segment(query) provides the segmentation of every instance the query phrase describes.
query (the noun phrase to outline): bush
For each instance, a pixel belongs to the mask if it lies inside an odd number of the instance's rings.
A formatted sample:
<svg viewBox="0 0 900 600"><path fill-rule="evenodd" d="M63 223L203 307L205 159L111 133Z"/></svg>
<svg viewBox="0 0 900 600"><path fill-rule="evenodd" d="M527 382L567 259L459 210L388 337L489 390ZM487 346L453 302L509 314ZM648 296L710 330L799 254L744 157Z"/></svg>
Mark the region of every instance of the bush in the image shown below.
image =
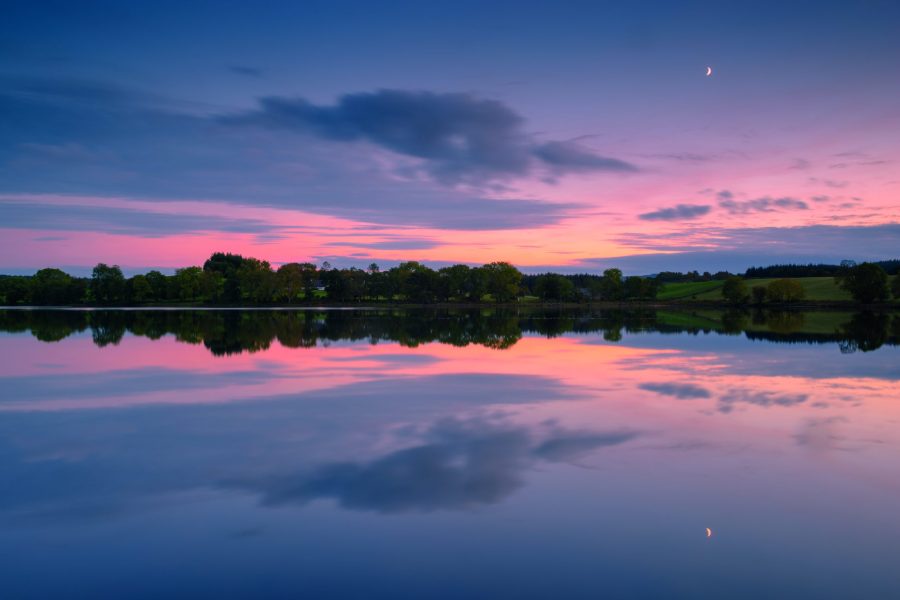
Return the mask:
<svg viewBox="0 0 900 600"><path fill-rule="evenodd" d="M755 304L762 304L766 301L767 297L767 291L765 287L760 285L752 287L751 291L752 299Z"/></svg>
<svg viewBox="0 0 900 600"><path fill-rule="evenodd" d="M872 263L863 263L848 269L840 275L835 277L835 281L839 284L841 288L847 291L858 301L864 303L869 303L877 301L884 301L889 298L888 279L886 272L879 265Z"/></svg>
<svg viewBox="0 0 900 600"><path fill-rule="evenodd" d="M771 301L775 302L784 303L794 302L804 299L805 292L800 282L793 279L779 279L770 283L766 289L766 294Z"/></svg>
<svg viewBox="0 0 900 600"><path fill-rule="evenodd" d="M734 275L725 280L722 289L722 295L726 302L733 304L740 304L746 302L749 297L747 286L743 279Z"/></svg>

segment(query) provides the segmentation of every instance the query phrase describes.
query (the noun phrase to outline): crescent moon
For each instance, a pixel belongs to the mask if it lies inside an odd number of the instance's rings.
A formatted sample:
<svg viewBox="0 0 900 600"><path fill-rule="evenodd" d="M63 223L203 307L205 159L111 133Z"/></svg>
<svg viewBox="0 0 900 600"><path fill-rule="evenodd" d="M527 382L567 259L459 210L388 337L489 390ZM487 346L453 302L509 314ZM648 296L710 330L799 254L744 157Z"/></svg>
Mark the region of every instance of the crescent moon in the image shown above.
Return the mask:
<svg viewBox="0 0 900 600"><path fill-rule="evenodd" d="M711 529L707 527L706 530L706 535L709 539L712 535L712 531Z"/></svg>
<svg viewBox="0 0 900 600"><path fill-rule="evenodd" d="M709 66L707 66L706 71L706 76L711 76L712 72L712 68Z"/></svg>

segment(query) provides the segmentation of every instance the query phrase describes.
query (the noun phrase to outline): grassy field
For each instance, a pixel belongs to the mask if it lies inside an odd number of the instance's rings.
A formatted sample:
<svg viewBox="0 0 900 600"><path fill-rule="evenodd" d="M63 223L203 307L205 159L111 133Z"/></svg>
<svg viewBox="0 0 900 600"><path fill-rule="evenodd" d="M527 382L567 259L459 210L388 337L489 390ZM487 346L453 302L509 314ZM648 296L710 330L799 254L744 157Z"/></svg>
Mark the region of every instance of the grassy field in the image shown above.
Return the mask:
<svg viewBox="0 0 900 600"><path fill-rule="evenodd" d="M723 282L719 281L704 282L672 283L664 286L657 298L665 300L681 300L717 301L722 299L721 290ZM808 278L796 278L804 288L805 294L805 300L822 301L852 301L850 294L839 288L832 277L810 277ZM750 289L755 286L766 286L776 279L748 279L744 281Z"/></svg>
<svg viewBox="0 0 900 600"><path fill-rule="evenodd" d="M722 286L722 281L709 281L705 282L696 282L674 283L665 284L659 291L657 298L661 300L692 299L692 296L697 296L702 294L711 293L720 294L719 290Z"/></svg>

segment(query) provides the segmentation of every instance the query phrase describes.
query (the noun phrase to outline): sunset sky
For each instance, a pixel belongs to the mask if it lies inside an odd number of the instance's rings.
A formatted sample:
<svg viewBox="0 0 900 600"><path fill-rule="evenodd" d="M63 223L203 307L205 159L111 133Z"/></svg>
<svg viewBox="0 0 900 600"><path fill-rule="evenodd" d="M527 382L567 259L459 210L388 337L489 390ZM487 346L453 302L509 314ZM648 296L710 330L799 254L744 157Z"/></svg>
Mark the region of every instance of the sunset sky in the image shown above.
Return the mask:
<svg viewBox="0 0 900 600"><path fill-rule="evenodd" d="M273 262L310 261L343 267L420 260L434 266L507 260L527 271L595 272L615 265L631 275L668 270L738 270L763 264L899 258L900 242L900 3L892 0L757 2L259 2L30 2L4 1L0 23L0 273L26 273L52 265L83 275L98 261L120 264L127 273L200 264L215 250L237 252Z"/></svg>

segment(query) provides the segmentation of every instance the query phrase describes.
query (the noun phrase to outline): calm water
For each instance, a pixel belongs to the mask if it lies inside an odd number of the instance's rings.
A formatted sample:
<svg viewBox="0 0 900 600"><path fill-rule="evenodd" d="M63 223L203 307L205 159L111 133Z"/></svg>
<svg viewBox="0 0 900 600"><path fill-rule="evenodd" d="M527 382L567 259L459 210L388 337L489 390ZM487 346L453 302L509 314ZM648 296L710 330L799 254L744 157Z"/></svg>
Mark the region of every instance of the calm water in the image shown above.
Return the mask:
<svg viewBox="0 0 900 600"><path fill-rule="evenodd" d="M900 592L900 316L823 313L570 313L342 311L0 311L0 598L318 597L351 598L899 598Z"/></svg>

